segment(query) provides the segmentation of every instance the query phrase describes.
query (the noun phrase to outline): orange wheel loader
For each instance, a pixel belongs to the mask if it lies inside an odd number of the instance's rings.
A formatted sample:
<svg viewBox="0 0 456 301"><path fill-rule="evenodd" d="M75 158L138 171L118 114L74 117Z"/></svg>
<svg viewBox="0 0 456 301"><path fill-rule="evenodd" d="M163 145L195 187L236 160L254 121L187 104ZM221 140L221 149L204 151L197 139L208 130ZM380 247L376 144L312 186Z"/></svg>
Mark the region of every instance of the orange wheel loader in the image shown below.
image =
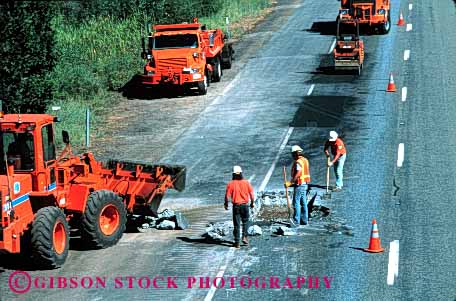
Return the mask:
<svg viewBox="0 0 456 301"><path fill-rule="evenodd" d="M355 23L338 20L337 27L336 43L333 51L334 67L336 71L342 70L353 71L360 75L364 64L364 44L362 39L360 39L359 32L359 23L355 19Z"/></svg>
<svg viewBox="0 0 456 301"><path fill-rule="evenodd" d="M44 114L0 114L0 251L11 253L20 253L30 251L35 263L42 268L56 268L63 265L68 255L70 232L70 227L80 230L81 237L86 246L92 248L106 248L117 243L125 230L127 217L133 214L156 215L162 198L167 189L173 188L179 191L185 189L185 166L178 166L111 160L104 164L96 160L91 152L76 155L72 154L68 133L63 131L63 140L66 145L62 153L56 157L54 124L59 118Z"/></svg>

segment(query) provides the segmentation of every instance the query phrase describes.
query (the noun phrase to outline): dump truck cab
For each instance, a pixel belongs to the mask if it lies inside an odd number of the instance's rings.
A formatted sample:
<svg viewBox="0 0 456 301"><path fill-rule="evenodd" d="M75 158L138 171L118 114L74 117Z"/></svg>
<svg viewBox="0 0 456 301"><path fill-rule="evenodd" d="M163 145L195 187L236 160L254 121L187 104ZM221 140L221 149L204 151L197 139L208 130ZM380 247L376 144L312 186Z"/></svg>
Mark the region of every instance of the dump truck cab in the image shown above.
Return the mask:
<svg viewBox="0 0 456 301"><path fill-rule="evenodd" d="M186 24L157 25L153 26L153 32L148 38L148 47L146 51L144 41L143 43L143 58L147 60L144 69L144 74L141 78L142 84L147 86L156 85L176 85L190 87L197 87L201 95L206 93L209 85L211 81L220 81L222 74L222 66L226 65L226 60L225 37L223 33L220 29L208 30L195 19L194 23ZM229 58L231 66L231 57ZM228 52L231 56L231 51Z"/></svg>
<svg viewBox="0 0 456 301"><path fill-rule="evenodd" d="M366 25L371 28L377 29L382 34L387 34L390 30L391 26L390 9L390 0L341 0L341 5L339 12L338 18L353 22L356 18L361 25Z"/></svg>

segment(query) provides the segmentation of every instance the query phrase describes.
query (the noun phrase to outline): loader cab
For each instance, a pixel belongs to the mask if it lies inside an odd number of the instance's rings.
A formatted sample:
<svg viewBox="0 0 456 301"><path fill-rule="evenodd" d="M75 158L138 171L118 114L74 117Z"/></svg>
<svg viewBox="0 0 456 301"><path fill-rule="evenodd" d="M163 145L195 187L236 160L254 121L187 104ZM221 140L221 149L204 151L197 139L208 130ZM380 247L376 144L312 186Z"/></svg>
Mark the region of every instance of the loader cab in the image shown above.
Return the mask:
<svg viewBox="0 0 456 301"><path fill-rule="evenodd" d="M25 114L21 115L15 114L9 114L4 116L0 121L0 154L2 157L0 165L0 174L6 175L7 165L13 165L15 174L27 174L31 175L32 187L32 191L37 192L47 192L55 189L55 176L56 154L53 123L54 117L44 114Z"/></svg>

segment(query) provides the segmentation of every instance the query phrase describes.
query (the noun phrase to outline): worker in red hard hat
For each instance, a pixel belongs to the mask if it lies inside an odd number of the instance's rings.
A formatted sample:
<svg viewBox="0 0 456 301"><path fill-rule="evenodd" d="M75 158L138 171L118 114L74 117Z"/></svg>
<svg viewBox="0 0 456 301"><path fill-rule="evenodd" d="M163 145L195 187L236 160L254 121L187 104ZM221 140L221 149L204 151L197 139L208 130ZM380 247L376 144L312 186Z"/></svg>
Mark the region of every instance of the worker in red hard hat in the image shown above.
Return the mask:
<svg viewBox="0 0 456 301"><path fill-rule="evenodd" d="M224 204L225 210L228 210L228 203L230 198L233 206L233 222L234 228L233 232L234 238L234 248L240 248L240 234L241 220L242 222L242 240L243 244L248 245L247 231L249 219L249 200L250 202L250 208L254 208L254 197L253 188L249 182L243 178L242 170L240 166L233 166L232 180L227 184Z"/></svg>
<svg viewBox="0 0 456 301"><path fill-rule="evenodd" d="M330 131L329 138L326 142L324 147L324 151L328 159L328 167L334 166L335 173L336 177L336 188L332 191L341 191L343 186L343 171L344 165L346 158L346 149L344 143L335 131ZM330 158L329 147L331 150L331 154L333 155L333 159Z"/></svg>
<svg viewBox="0 0 456 301"><path fill-rule="evenodd" d="M292 148L292 154L294 161L292 167L291 174L292 178L291 181L285 183L286 188L291 186L294 187L293 199L294 211L294 216L291 222L291 226L306 225L308 224L308 216L307 197L309 192L308 185L310 183L310 179L309 164L308 160L304 157L302 148L295 144Z"/></svg>

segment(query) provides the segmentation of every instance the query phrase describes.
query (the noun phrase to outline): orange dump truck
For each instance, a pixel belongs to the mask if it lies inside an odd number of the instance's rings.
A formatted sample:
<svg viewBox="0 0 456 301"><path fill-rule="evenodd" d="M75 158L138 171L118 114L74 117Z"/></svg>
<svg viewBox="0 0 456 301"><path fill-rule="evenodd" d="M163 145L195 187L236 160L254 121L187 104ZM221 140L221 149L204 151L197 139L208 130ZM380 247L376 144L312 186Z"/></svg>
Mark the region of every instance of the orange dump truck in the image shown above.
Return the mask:
<svg viewBox="0 0 456 301"><path fill-rule="evenodd" d="M166 189L173 188L180 191L185 187L185 166L164 165L112 160L104 164L96 160L91 152L73 156L70 146L68 132L62 132L66 147L60 155L56 156L54 124L58 119L50 115L42 114L0 114L0 251L10 253L30 252L36 264L44 268L54 268L62 266L68 256L70 228L79 230L81 238L87 248L104 248L116 244L125 230L127 216L131 214L146 215L156 215L159 206Z"/></svg>
<svg viewBox="0 0 456 301"><path fill-rule="evenodd" d="M148 46L146 50L144 38L142 57L147 60L144 70L144 74L140 78L142 84L146 86L161 85L178 85L187 88L191 88L196 87L199 93L203 95L206 94L211 81L216 82L220 81L222 74L222 68L231 68L232 61L234 52L231 43L228 43L221 29L208 30L195 19L189 24L154 25L152 34L148 37Z"/></svg>
<svg viewBox="0 0 456 301"><path fill-rule="evenodd" d="M339 11L338 19L354 20L357 18L360 24L365 24L371 28L378 30L382 34L387 34L390 30L391 26L390 9L390 0L341 0L341 7Z"/></svg>

